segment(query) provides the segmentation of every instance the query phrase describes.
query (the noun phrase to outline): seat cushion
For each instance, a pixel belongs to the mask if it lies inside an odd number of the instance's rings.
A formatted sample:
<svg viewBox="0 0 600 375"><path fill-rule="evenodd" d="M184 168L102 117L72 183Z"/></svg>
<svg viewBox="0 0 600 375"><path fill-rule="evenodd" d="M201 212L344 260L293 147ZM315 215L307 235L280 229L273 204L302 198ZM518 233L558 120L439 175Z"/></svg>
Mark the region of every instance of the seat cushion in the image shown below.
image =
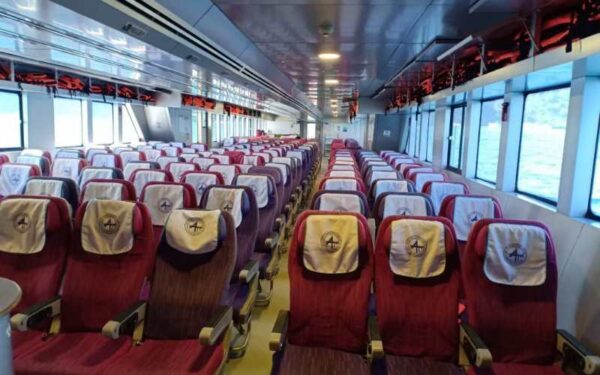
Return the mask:
<svg viewBox="0 0 600 375"><path fill-rule="evenodd" d="M531 375L564 375L565 373L557 366L533 365L506 363L493 363L491 367L492 368L482 369L471 368L468 373L470 375L520 375L524 374Z"/></svg>
<svg viewBox="0 0 600 375"><path fill-rule="evenodd" d="M279 362L276 358L273 368L272 374L283 375L345 375L349 374L358 375L366 375L370 374L369 366L364 358L359 354L349 353L341 351L323 348L298 346L287 344L282 354L284 354Z"/></svg>
<svg viewBox="0 0 600 375"><path fill-rule="evenodd" d="M43 337L46 335L40 331L30 330L23 332L13 330L11 333L11 340L12 344L13 356L15 358L22 355L27 353L34 349L39 345L43 343Z"/></svg>
<svg viewBox="0 0 600 375"><path fill-rule="evenodd" d="M95 374L102 373L103 367L129 351L132 345L130 338L125 337L115 340L107 338L98 333L60 333L60 334L42 343L32 350L15 358L15 374L25 374L29 375L38 374L50 375L55 374L65 375L74 374Z"/></svg>
<svg viewBox="0 0 600 375"><path fill-rule="evenodd" d="M406 357L386 355L385 359L386 363L387 375L420 375L424 374L433 375L464 375L464 371L458 366L454 364L435 361L426 359Z"/></svg>
<svg viewBox="0 0 600 375"><path fill-rule="evenodd" d="M164 375L171 374L184 374L211 375L216 373L223 360L223 347L221 343L212 347L203 345L197 340L145 340L140 346L132 348L127 355L123 356L103 370L103 374L120 374L135 375L158 374Z"/></svg>

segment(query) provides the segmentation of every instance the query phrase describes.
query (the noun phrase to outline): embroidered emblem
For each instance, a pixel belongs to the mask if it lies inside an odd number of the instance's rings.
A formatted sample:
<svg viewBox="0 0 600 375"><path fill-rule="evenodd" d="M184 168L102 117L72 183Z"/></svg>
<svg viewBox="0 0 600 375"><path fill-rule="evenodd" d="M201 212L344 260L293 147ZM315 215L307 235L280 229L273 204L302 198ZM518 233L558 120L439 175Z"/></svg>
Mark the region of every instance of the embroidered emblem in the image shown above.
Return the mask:
<svg viewBox="0 0 600 375"><path fill-rule="evenodd" d="M165 198L159 201L159 210L164 213L170 212L173 206L172 202L169 200Z"/></svg>
<svg viewBox="0 0 600 375"><path fill-rule="evenodd" d="M229 200L225 200L221 206L221 209L229 213L230 213L233 208L233 202Z"/></svg>
<svg viewBox="0 0 600 375"><path fill-rule="evenodd" d="M205 225L203 220L199 218L188 218L185 223L184 225L186 232L192 236L196 236L200 234L204 231Z"/></svg>
<svg viewBox="0 0 600 375"><path fill-rule="evenodd" d="M527 250L517 243L508 245L503 251L505 259L513 266L518 266L524 264L527 259Z"/></svg>
<svg viewBox="0 0 600 375"><path fill-rule="evenodd" d="M485 217L484 216L482 213L475 211L468 214L468 218L469 222L473 224L479 220L480 220Z"/></svg>
<svg viewBox="0 0 600 375"><path fill-rule="evenodd" d="M406 247L409 255L415 257L422 257L427 250L428 242L421 237L416 235L408 237L406 241Z"/></svg>
<svg viewBox="0 0 600 375"><path fill-rule="evenodd" d="M31 225L31 223L30 219L28 215L24 213L23 213L16 215L14 222L14 229L21 233L24 233L28 231Z"/></svg>
<svg viewBox="0 0 600 375"><path fill-rule="evenodd" d="M329 231L322 235L320 241L321 245L325 250L330 252L334 252L340 249L341 244L341 240L339 235L333 231Z"/></svg>
<svg viewBox="0 0 600 375"><path fill-rule="evenodd" d="M118 220L115 216L110 214L105 214L107 215L102 216L99 221L99 227L102 232L108 235L112 235L116 233L118 230L120 224Z"/></svg>

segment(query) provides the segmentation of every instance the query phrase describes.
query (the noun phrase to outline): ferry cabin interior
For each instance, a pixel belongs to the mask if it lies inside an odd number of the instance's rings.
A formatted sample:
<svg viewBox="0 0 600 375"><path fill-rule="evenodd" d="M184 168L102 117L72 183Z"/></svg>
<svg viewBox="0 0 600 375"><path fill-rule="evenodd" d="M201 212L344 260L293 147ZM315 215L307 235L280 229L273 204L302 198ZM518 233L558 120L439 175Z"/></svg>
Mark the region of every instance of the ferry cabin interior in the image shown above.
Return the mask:
<svg viewBox="0 0 600 375"><path fill-rule="evenodd" d="M506 375L600 374L600 2L591 0L0 0L0 374L107 374L438 375L455 374Z"/></svg>

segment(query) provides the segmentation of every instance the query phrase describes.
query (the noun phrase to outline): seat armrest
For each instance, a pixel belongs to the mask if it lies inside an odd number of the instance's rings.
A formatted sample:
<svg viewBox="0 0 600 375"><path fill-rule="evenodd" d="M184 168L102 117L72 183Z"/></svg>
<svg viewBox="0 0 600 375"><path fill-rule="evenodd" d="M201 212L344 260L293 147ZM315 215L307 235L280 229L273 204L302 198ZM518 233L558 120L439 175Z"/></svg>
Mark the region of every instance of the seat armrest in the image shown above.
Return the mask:
<svg viewBox="0 0 600 375"><path fill-rule="evenodd" d="M259 273L259 265L258 261L254 260L251 260L251 261L247 263L245 267L240 271L239 277L242 282L246 283L250 283Z"/></svg>
<svg viewBox="0 0 600 375"><path fill-rule="evenodd" d="M279 241L279 237L280 237L278 232L272 232L265 240L265 246L272 252L277 248Z"/></svg>
<svg viewBox="0 0 600 375"><path fill-rule="evenodd" d="M281 350L285 341L287 332L289 317L289 310L280 310L276 320L273 327L269 341L269 349L276 352Z"/></svg>
<svg viewBox="0 0 600 375"><path fill-rule="evenodd" d="M55 318L61 314L61 296L54 296L46 301L33 305L22 312L14 315L10 318L10 322L12 329L19 331L26 331L31 327L47 319Z"/></svg>
<svg viewBox="0 0 600 375"><path fill-rule="evenodd" d="M367 354L369 358L374 359L380 359L384 357L384 353L382 340L380 334L378 324L375 316L370 316L368 321L369 335L369 346Z"/></svg>
<svg viewBox="0 0 600 375"><path fill-rule="evenodd" d="M286 222L286 218L285 215L281 214L275 220L276 229L277 231L281 231L283 227L285 227Z"/></svg>
<svg viewBox="0 0 600 375"><path fill-rule="evenodd" d="M144 301L138 301L131 306L126 310L120 313L114 318L105 324L102 329L102 334L108 338L117 339L123 334L133 334L138 326L144 322L145 318L147 303Z"/></svg>
<svg viewBox="0 0 600 375"><path fill-rule="evenodd" d="M213 346L217 341L229 327L233 318L233 309L229 306L221 306L215 312L205 326L200 330L199 339L202 344Z"/></svg>
<svg viewBox="0 0 600 375"><path fill-rule="evenodd" d="M557 349L562 355L563 368L569 368L573 369L579 373L590 375L600 373L600 357L595 355L589 350L571 334L564 330L557 330Z"/></svg>
<svg viewBox="0 0 600 375"><path fill-rule="evenodd" d="M460 326L460 342L461 348L468 359L469 363L477 367L489 367L492 363L493 359L490 351L486 345L473 328L467 323L463 322Z"/></svg>

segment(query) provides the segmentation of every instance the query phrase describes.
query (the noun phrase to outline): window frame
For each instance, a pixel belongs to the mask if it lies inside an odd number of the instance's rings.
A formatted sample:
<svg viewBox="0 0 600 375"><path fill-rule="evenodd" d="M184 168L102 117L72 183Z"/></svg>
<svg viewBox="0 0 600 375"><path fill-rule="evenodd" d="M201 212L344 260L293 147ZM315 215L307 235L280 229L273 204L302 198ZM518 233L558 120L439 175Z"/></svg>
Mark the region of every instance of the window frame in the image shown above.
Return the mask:
<svg viewBox="0 0 600 375"><path fill-rule="evenodd" d="M588 200L588 206L586 214L586 217L596 221L600 221L600 214L595 214L592 208L592 204L594 189L594 184L596 176L600 171L596 167L596 161L599 155L600 155L599 150L600 148L598 143L600 142L600 115L599 113L598 125L596 137L596 144L593 161L594 165L590 186L590 192Z"/></svg>
<svg viewBox="0 0 600 375"><path fill-rule="evenodd" d="M446 169L453 172L460 174L462 173L462 169L460 166L462 163L463 146L464 134L464 126L466 107L466 103L461 103L454 105L450 106L451 115L449 125L448 143L447 158L447 162ZM455 167L450 165L452 149L453 143L451 137L453 137L453 129L454 113L456 109L460 109L462 113L461 128L461 135L459 145L458 163L459 167Z"/></svg>
<svg viewBox="0 0 600 375"><path fill-rule="evenodd" d="M17 151L21 151L25 149L25 125L23 105L23 96L22 92L7 90L0 90L0 93L5 93L17 95L18 99L19 107L19 124L20 130L19 128L20 140L20 146L14 147L0 148L0 151L5 152Z"/></svg>
<svg viewBox="0 0 600 375"><path fill-rule="evenodd" d="M558 196L556 201L528 192L519 189L519 179L521 160L521 152L523 140L523 136L525 113L527 98L530 94L535 94L543 92L560 90L567 88L571 89L571 82L564 83L530 90L524 92L522 114L518 148L516 169L515 184L515 191L516 193L539 201L556 208L558 204ZM560 178L559 180L559 186L560 184Z"/></svg>
<svg viewBox="0 0 600 375"><path fill-rule="evenodd" d="M435 109L433 109L426 112L428 116L428 123L427 128L426 143L425 156L424 160L427 162L433 162L433 146L434 142L433 142L435 135ZM430 142L430 136L429 138L430 132L430 125L431 127L433 125L434 129L434 131L431 138L431 160L428 159L429 154ZM434 113L434 116L433 118L434 120L432 125L431 117L431 114Z"/></svg>
<svg viewBox="0 0 600 375"><path fill-rule="evenodd" d="M480 102L480 112L478 129L477 136L477 148L475 164L475 173L474 175L475 179L485 182L489 184L496 185L496 181L491 181L484 178L479 177L477 173L478 169L478 165L480 152L480 142L481 130L483 114L483 104L487 102L495 101L504 99L504 95L497 96L483 99ZM500 123L502 127L502 112L501 114ZM498 165L496 169L496 175L498 171ZM519 147L519 153L520 151L520 145Z"/></svg>

